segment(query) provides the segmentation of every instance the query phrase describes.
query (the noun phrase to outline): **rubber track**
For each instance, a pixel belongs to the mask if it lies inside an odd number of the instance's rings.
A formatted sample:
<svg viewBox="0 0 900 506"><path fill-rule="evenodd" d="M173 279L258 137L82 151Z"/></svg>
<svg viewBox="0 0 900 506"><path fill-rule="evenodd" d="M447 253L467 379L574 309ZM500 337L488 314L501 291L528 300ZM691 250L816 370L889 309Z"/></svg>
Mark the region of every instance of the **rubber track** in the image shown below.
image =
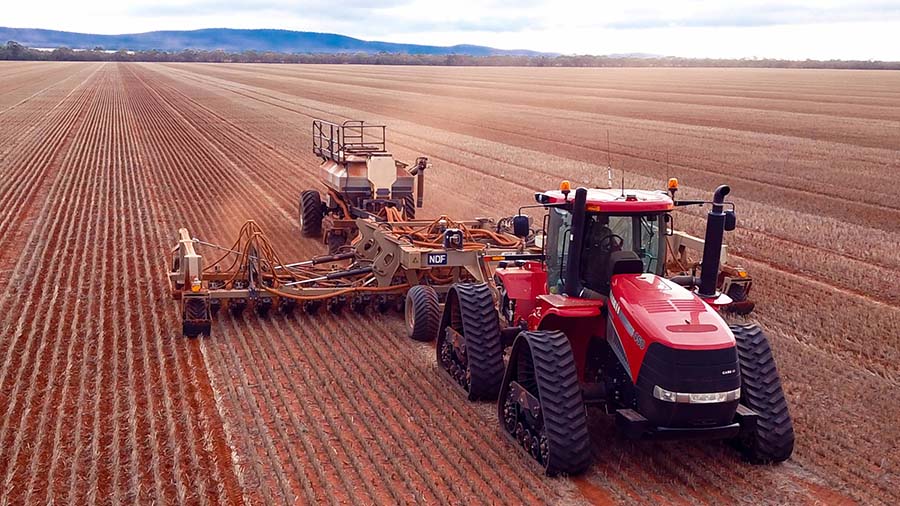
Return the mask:
<svg viewBox="0 0 900 506"><path fill-rule="evenodd" d="M759 414L757 436L746 450L745 456L752 462L761 464L786 460L792 454L794 443L793 426L775 362L767 337L761 328L754 324L730 325L736 339L742 379L741 394L741 402Z"/></svg>
<svg viewBox="0 0 900 506"><path fill-rule="evenodd" d="M504 366L498 314L494 306L493 294L487 284L458 284L454 287L462 320L470 377L469 400L496 400L503 377ZM448 322L445 315L442 327Z"/></svg>
<svg viewBox="0 0 900 506"><path fill-rule="evenodd" d="M540 398L544 424L550 447L550 453L546 467L548 475L567 474L571 475L583 473L590 464L591 446L587 425L586 414L573 353L567 335L558 331L530 331L521 333L517 339L523 339L531 351Z"/></svg>

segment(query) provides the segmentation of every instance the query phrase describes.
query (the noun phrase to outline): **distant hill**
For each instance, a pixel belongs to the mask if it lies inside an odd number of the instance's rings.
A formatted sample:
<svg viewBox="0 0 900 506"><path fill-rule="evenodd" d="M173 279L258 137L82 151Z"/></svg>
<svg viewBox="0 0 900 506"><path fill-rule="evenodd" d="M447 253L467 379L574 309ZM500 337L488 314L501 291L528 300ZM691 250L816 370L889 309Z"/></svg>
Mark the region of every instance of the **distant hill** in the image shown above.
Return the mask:
<svg viewBox="0 0 900 506"><path fill-rule="evenodd" d="M336 34L268 29L230 29L220 28L185 31L161 31L133 34L111 35L88 34L40 29L27 29L0 27L0 43L15 41L27 47L44 48L68 47L74 49L91 49L99 46L107 50L145 50L178 51L186 49L213 51L240 52L249 50L285 53L397 53L439 55L457 54L475 56L540 56L546 53L526 50L505 50L473 45L437 46L368 41Z"/></svg>

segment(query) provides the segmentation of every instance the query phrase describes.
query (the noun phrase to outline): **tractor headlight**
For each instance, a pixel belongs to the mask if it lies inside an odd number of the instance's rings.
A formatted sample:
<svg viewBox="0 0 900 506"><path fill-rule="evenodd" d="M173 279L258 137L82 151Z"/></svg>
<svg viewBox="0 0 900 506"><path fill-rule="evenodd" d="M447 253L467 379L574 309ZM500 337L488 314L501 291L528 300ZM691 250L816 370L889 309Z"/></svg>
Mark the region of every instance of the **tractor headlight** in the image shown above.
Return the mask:
<svg viewBox="0 0 900 506"><path fill-rule="evenodd" d="M703 393L685 393L673 392L656 385L653 390L653 396L657 399L668 402L678 403L697 404L718 403L734 401L740 399L740 388L728 391Z"/></svg>
<svg viewBox="0 0 900 506"><path fill-rule="evenodd" d="M677 395L675 392L669 391L658 386L655 386L653 393L654 397L660 400L671 402L677 402Z"/></svg>

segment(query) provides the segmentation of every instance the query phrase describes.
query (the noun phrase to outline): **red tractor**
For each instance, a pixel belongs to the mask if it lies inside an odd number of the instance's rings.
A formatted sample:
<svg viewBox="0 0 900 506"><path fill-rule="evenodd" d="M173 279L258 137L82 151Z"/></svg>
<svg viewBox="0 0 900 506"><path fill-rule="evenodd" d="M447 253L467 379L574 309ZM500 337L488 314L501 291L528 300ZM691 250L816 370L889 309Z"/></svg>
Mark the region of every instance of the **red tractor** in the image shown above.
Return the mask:
<svg viewBox="0 0 900 506"><path fill-rule="evenodd" d="M411 332L436 338L437 363L464 389L470 400L498 400L498 418L503 431L550 475L583 473L592 456L586 406L595 406L614 416L618 427L628 438L717 439L730 440L751 463L781 462L792 454L794 439L792 422L767 336L756 324L727 324L722 315L733 301L721 292L720 261L724 232L735 228L734 205L725 201L729 186L717 187L712 202L675 200L676 181L669 192L578 188L571 197L567 182L559 190L535 194L539 206L548 210L543 222L543 244L539 252L506 257L497 267L493 284L457 284L448 291L442 314L430 287L416 286L406 297ZM700 275L666 276L667 237L673 233L671 212L679 205L710 205ZM516 236L529 235L529 221L521 213L512 220ZM511 345L508 358L504 363L505 349Z"/></svg>

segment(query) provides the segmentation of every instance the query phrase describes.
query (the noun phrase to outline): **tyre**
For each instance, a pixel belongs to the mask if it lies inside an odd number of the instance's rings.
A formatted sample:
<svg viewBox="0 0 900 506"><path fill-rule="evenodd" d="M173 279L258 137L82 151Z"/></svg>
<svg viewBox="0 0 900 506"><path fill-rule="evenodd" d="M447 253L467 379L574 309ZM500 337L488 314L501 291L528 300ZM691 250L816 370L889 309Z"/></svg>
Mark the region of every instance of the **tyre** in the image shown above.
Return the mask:
<svg viewBox="0 0 900 506"><path fill-rule="evenodd" d="M406 221L410 221L415 220L416 214L416 210L415 199L413 195L407 195L403 197L403 208L404 218Z"/></svg>
<svg viewBox="0 0 900 506"><path fill-rule="evenodd" d="M436 353L439 366L466 391L469 400L496 400L499 391L504 369L502 345L498 314L494 306L493 294L487 284L456 284L449 290L437 335Z"/></svg>
<svg viewBox="0 0 900 506"><path fill-rule="evenodd" d="M323 211L321 199L319 192L315 190L306 190L301 193L299 208L299 220L302 235L308 237L317 237L321 236L322 227Z"/></svg>
<svg viewBox="0 0 900 506"><path fill-rule="evenodd" d="M432 287L424 285L415 285L407 293L405 304L405 317L409 337L415 341L430 342L434 340L437 334L441 319L441 312L437 293Z"/></svg>
<svg viewBox="0 0 900 506"><path fill-rule="evenodd" d="M204 297L198 297L188 297L183 300L182 317L183 315L183 336L191 338L196 338L202 334L209 335L211 328L209 305L209 301Z"/></svg>
<svg viewBox="0 0 900 506"><path fill-rule="evenodd" d="M498 407L498 415L502 431L514 441L551 476L580 474L589 467L591 459L591 445L582 393L571 345L565 334L559 331L525 331L518 335L512 347L509 363L504 376Z"/></svg>
<svg viewBox="0 0 900 506"><path fill-rule="evenodd" d="M755 429L751 433L742 435L733 441L735 445L749 462L756 464L766 464L784 461L791 456L795 440L792 423L779 375L767 336L757 324L730 325L736 340L741 376L741 403L756 412L758 416Z"/></svg>

